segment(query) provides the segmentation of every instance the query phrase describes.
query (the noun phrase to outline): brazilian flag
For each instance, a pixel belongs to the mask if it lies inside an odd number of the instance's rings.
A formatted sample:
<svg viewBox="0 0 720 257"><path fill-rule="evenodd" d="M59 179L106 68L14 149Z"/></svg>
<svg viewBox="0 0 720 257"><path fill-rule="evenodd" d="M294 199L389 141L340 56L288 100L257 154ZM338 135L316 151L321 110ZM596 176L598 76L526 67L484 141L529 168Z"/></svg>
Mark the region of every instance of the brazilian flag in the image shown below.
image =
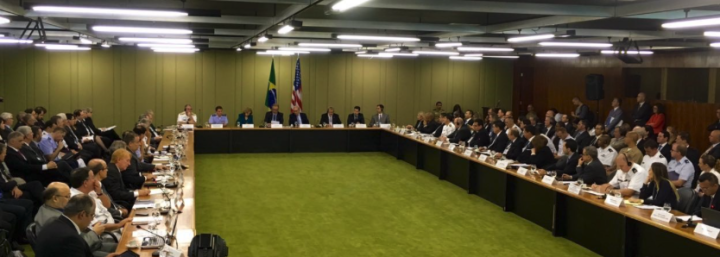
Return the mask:
<svg viewBox="0 0 720 257"><path fill-rule="evenodd" d="M272 61L269 79L267 90L267 96L266 94L265 104L268 108L272 108L273 105L277 103L277 95L276 80L274 68L274 58Z"/></svg>

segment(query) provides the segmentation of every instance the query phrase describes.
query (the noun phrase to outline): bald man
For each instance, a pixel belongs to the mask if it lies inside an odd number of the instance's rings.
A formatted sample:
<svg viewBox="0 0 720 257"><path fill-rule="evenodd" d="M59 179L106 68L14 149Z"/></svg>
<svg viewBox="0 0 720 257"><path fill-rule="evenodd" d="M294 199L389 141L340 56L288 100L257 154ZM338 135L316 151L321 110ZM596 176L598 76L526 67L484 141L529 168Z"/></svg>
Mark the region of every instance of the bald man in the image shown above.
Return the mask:
<svg viewBox="0 0 720 257"><path fill-rule="evenodd" d="M88 167L92 170L98 185L101 190L102 194L98 194L95 192L91 192L89 195L92 197L97 198L101 200L104 207L116 218L120 217L124 218L128 216L129 211L117 203L113 202L113 201L102 182L108 175L108 168L107 164L104 160L100 159L93 159L88 163Z"/></svg>
<svg viewBox="0 0 720 257"><path fill-rule="evenodd" d="M711 145L703 154L704 155L708 154L711 155L717 159L719 159L720 157L720 130L712 130L709 136L709 141Z"/></svg>

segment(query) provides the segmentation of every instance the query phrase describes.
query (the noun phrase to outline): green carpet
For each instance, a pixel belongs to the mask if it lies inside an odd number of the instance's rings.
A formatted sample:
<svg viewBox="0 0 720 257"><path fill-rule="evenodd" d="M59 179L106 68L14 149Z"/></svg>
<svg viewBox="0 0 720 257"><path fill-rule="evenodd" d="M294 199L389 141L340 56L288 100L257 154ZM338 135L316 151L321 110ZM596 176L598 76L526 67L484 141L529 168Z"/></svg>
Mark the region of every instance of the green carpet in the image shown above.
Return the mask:
<svg viewBox="0 0 720 257"><path fill-rule="evenodd" d="M440 256L597 256L592 252L563 238L553 237L550 232L511 213L505 213L497 206L477 196L469 195L460 188L383 153L340 153L336 154L260 154L196 155L196 222L198 233L215 233L225 239L230 249L230 256L251 256L255 257L278 256L329 256L391 256L395 257Z"/></svg>

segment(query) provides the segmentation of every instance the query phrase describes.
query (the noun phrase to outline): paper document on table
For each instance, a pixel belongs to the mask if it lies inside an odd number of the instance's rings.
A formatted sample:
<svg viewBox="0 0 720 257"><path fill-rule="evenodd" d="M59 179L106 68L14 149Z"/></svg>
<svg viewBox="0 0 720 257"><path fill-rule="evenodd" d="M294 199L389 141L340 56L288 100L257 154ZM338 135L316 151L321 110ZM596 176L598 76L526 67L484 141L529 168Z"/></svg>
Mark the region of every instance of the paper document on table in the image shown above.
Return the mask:
<svg viewBox="0 0 720 257"><path fill-rule="evenodd" d="M155 208L155 203L153 200L149 200L147 201L136 201L134 205L133 204L133 209L144 209Z"/></svg>
<svg viewBox="0 0 720 257"><path fill-rule="evenodd" d="M514 168L527 167L532 166L528 164L516 163L518 164L515 164L509 165Z"/></svg>
<svg viewBox="0 0 720 257"><path fill-rule="evenodd" d="M603 193L599 193L591 190L583 190L583 192L584 192L595 195L600 196L604 195Z"/></svg>
<svg viewBox="0 0 720 257"><path fill-rule="evenodd" d="M156 235L154 235L147 231L143 230L134 230L132 234L133 239L134 238L141 237L156 237ZM150 230L154 233L158 235L166 235L167 233L167 231L162 229L160 230Z"/></svg>
<svg viewBox="0 0 720 257"><path fill-rule="evenodd" d="M114 125L109 127L108 127L103 130L103 132L106 131L112 130L117 127Z"/></svg>
<svg viewBox="0 0 720 257"><path fill-rule="evenodd" d="M636 208L646 210L651 210L662 209L662 207L655 206L651 205L636 205L638 206L633 206Z"/></svg>
<svg viewBox="0 0 720 257"><path fill-rule="evenodd" d="M163 217L161 216L157 217L147 216L141 217L135 216L132 220L132 224L148 224L154 221L156 222L154 223L160 223L163 221Z"/></svg>
<svg viewBox="0 0 720 257"><path fill-rule="evenodd" d="M576 181L563 181L560 183L567 185L567 184L576 183Z"/></svg>
<svg viewBox="0 0 720 257"><path fill-rule="evenodd" d="M676 218L684 222L687 222L690 218L692 216L688 215L683 215L685 216L676 216ZM702 221L702 218L697 216L694 216L693 214L692 219L694 221Z"/></svg>

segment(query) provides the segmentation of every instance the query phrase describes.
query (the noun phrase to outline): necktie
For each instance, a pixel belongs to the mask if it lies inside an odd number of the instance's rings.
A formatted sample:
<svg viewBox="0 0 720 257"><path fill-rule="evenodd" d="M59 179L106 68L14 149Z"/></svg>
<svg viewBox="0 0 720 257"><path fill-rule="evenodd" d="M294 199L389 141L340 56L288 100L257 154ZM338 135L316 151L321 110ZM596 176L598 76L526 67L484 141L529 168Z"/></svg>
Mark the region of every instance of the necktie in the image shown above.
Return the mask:
<svg viewBox="0 0 720 257"><path fill-rule="evenodd" d="M17 153L18 151L18 154L20 154L22 158L26 161L27 161L27 159L18 149Z"/></svg>
<svg viewBox="0 0 720 257"><path fill-rule="evenodd" d="M330 115L328 115L329 124L332 125L333 123L332 116Z"/></svg>
<svg viewBox="0 0 720 257"><path fill-rule="evenodd" d="M275 121L276 121L276 114L273 114L272 120Z"/></svg>
<svg viewBox="0 0 720 257"><path fill-rule="evenodd" d="M300 115L297 115L297 122L298 124L302 124L302 120Z"/></svg>

